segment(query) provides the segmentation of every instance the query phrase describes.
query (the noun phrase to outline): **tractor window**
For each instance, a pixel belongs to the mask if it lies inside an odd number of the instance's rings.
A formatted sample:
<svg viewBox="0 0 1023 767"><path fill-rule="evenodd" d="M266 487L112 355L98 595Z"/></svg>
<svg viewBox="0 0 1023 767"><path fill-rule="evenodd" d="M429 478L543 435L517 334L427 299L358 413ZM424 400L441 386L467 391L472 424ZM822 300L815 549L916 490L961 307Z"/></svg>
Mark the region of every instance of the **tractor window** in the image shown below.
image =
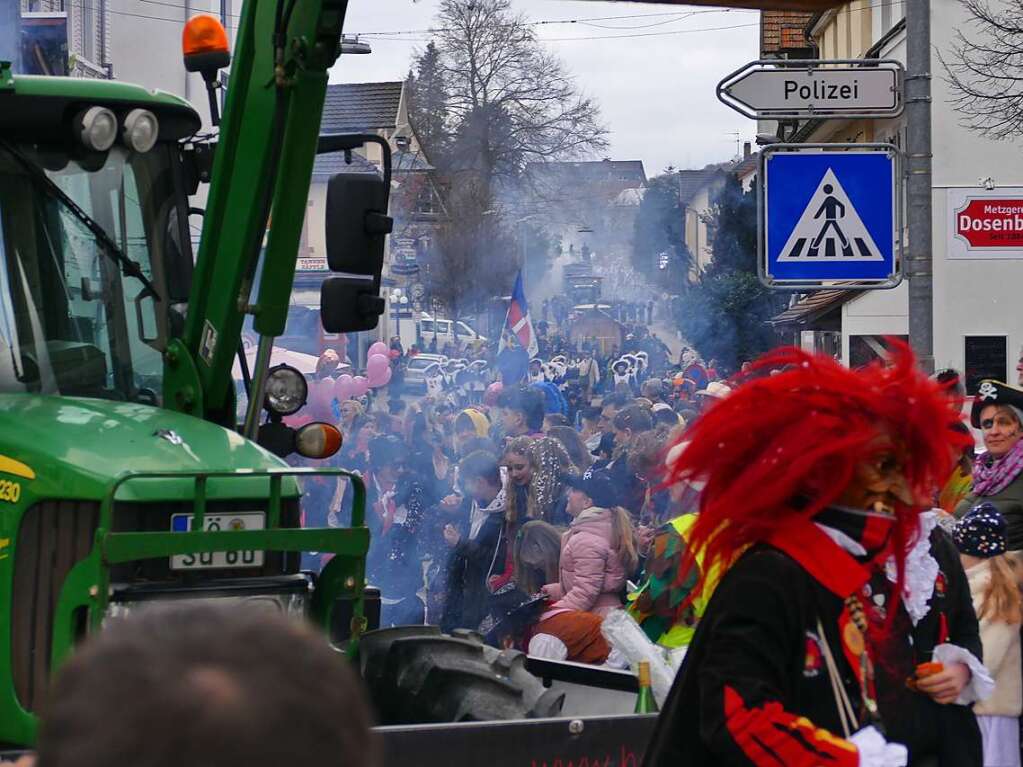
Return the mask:
<svg viewBox="0 0 1023 767"><path fill-rule="evenodd" d="M58 154L23 148L23 155L39 162L55 185L138 266L153 290L143 280L127 275L77 211L36 181L7 153L0 153L0 393L13 391L72 394L158 403L162 384L162 349L167 334L161 260L168 247L168 224L175 209L168 151L164 146L142 156L116 147L104 157L80 161Z"/></svg>

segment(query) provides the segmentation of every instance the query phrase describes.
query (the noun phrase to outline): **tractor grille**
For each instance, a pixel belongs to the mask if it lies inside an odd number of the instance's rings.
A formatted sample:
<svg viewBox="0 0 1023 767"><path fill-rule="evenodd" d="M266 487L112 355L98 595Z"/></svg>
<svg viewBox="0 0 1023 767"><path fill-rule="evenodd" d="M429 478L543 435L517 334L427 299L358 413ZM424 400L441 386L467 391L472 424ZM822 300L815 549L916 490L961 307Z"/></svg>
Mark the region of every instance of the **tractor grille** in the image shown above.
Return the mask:
<svg viewBox="0 0 1023 767"><path fill-rule="evenodd" d="M52 621L58 598L66 577L73 566L91 551L99 517L99 503L64 500L41 501L25 511L18 533L15 556L11 611L12 673L16 692L24 708L32 712L37 709L48 686L52 645Z"/></svg>
<svg viewBox="0 0 1023 767"><path fill-rule="evenodd" d="M37 503L25 511L17 536L11 615L11 665L16 694L27 711L37 711L49 683L53 617L61 589L70 569L91 552L99 519L100 503L68 500L48 500ZM115 565L111 570L111 582L129 584L171 582L185 585L219 579L281 575L298 573L301 554L267 551L261 568L171 572L167 557ZM114 503L114 532L170 531L172 514L193 512L191 501L145 503ZM208 501L207 514L266 510L266 500ZM298 527L300 523L298 499L281 499L281 527ZM79 635L85 635L85 614L80 616Z"/></svg>

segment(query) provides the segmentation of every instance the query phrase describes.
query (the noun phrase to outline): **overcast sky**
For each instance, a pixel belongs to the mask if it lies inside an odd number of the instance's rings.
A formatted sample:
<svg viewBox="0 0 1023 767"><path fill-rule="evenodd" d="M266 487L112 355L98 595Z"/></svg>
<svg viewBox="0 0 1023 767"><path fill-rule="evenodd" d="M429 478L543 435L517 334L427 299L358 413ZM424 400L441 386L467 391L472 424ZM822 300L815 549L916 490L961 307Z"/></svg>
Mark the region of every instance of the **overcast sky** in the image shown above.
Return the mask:
<svg viewBox="0 0 1023 767"><path fill-rule="evenodd" d="M657 174L670 164L678 168L699 168L709 163L730 160L736 153L736 131L742 140L752 140L757 125L722 105L715 96L715 84L729 72L758 57L758 12L590 0L513 0L513 7L537 23L537 36L556 52L576 78L580 89L600 102L604 120L611 130L609 158L621 160L643 159L648 177ZM331 72L331 82L365 82L403 79L415 49L426 45L440 0L350 0L345 33L389 33L365 38L371 41L373 54L344 56Z"/></svg>

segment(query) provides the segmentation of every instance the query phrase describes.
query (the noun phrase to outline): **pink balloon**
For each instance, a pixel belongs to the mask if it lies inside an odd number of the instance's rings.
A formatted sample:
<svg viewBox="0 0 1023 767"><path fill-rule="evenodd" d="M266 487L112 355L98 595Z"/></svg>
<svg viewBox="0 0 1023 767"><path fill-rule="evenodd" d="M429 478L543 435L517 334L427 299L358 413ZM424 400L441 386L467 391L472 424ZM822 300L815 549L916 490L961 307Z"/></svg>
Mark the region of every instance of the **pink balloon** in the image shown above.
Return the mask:
<svg viewBox="0 0 1023 767"><path fill-rule="evenodd" d="M368 356L371 357L376 354L387 355L389 350L388 346L383 341L377 341L368 348Z"/></svg>
<svg viewBox="0 0 1023 767"><path fill-rule="evenodd" d="M308 400L309 404L315 408L325 405L329 406L330 401L334 394L334 380L327 378L322 380L310 382Z"/></svg>
<svg viewBox="0 0 1023 767"><path fill-rule="evenodd" d="M369 381L363 376L355 376L352 382L352 389L350 397L360 397L367 393L369 386Z"/></svg>
<svg viewBox="0 0 1023 767"><path fill-rule="evenodd" d="M384 370L389 369L389 359L384 355L376 354L369 357L367 364L367 375L382 375Z"/></svg>
<svg viewBox="0 0 1023 767"><path fill-rule="evenodd" d="M352 396L352 389L353 379L351 375L343 374L337 380L334 384L333 395L340 401L344 401Z"/></svg>
<svg viewBox="0 0 1023 767"><path fill-rule="evenodd" d="M391 380L391 370L388 366L382 369L376 368L372 368L367 371L367 380L370 388L375 388L386 385Z"/></svg>

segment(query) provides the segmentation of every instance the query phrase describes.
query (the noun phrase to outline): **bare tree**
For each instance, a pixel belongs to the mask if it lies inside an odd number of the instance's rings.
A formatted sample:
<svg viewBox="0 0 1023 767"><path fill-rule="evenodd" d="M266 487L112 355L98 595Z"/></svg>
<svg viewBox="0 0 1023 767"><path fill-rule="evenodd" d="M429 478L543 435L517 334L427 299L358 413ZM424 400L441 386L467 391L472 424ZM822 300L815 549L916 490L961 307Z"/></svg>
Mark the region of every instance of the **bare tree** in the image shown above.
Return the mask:
<svg viewBox="0 0 1023 767"><path fill-rule="evenodd" d="M952 45L950 61L939 55L953 94L952 105L962 115L965 126L991 138L1000 139L1015 137L1023 134L1023 4L1018 0L1003 10L996 10L985 0L960 0L969 17L968 23L972 30L966 33L961 27Z"/></svg>
<svg viewBox="0 0 1023 767"><path fill-rule="evenodd" d="M519 262L514 235L505 228L493 207L493 201L488 189L475 174L459 174L447 197L448 215L439 231L430 256L426 277L427 288L432 298L445 307L453 318L482 309L489 298L510 293Z"/></svg>
<svg viewBox="0 0 1023 767"><path fill-rule="evenodd" d="M510 0L443 0L438 16L437 46L440 52L439 69L447 86L448 105L455 127L453 161L459 169L475 171L488 187L494 179L517 177L527 162L570 159L605 149L607 130L601 123L598 104L582 95L560 61L541 45L526 17L510 11Z"/></svg>

